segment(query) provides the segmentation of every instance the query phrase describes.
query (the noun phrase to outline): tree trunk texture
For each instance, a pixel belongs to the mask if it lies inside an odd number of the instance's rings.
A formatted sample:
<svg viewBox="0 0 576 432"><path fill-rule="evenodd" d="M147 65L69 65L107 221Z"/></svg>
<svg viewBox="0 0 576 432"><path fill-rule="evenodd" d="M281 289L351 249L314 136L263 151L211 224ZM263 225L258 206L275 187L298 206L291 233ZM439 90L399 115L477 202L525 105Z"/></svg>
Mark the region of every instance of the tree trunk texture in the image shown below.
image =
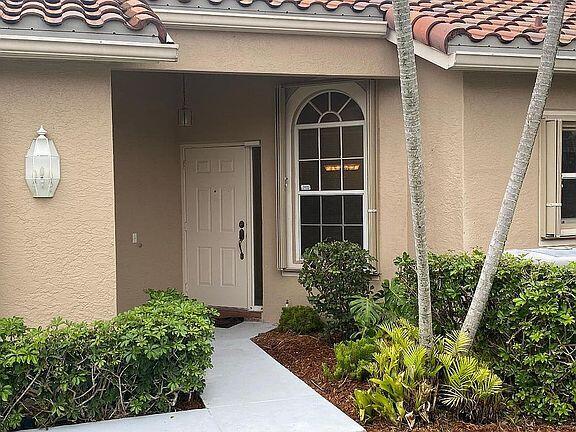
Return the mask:
<svg viewBox="0 0 576 432"><path fill-rule="evenodd" d="M519 144L496 224L477 286L462 328L473 341L481 322L482 316L489 298L489 295L505 245L521 189L527 170L536 137L541 121L552 80L559 37L561 30L566 0L551 0L546 33L536 79Z"/></svg>
<svg viewBox="0 0 576 432"><path fill-rule="evenodd" d="M393 0L395 30L397 34L397 47L399 63L402 105L403 110L411 204L413 230L416 254L418 293L418 304L420 343L427 348L433 344L432 316L427 244L426 237L426 220L422 144L419 95L412 29L410 18L410 9L409 0Z"/></svg>

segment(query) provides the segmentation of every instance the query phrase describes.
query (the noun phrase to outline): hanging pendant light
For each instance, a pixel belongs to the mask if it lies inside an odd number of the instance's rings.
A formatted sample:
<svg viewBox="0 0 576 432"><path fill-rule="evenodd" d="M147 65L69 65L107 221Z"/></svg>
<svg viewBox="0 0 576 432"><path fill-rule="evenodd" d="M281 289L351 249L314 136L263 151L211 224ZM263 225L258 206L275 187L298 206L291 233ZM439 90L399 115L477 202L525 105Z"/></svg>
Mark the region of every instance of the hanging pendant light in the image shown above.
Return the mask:
<svg viewBox="0 0 576 432"><path fill-rule="evenodd" d="M190 109L188 108L186 98L186 75L182 73L182 107L178 111L178 126L185 127L190 127L192 124L192 114Z"/></svg>

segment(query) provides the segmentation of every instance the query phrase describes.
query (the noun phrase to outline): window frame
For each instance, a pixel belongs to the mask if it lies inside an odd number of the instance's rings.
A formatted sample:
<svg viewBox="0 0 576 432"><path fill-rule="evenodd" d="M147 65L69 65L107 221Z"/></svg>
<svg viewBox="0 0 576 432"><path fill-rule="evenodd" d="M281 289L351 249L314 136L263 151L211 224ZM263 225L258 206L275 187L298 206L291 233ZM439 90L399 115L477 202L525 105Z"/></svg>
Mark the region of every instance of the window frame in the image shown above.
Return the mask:
<svg viewBox="0 0 576 432"><path fill-rule="evenodd" d="M301 218L300 197L305 196L320 196L320 206L322 206L322 196L362 196L362 234L363 246L367 248L368 242L367 186L368 180L366 165L367 141L366 137L367 133L366 123L366 119L362 120L322 123L302 124L294 126L294 131L293 135L294 143L293 147L294 151L294 178L296 182L295 192L295 224L296 238L294 254L296 263L302 262L301 251ZM348 190L343 188L344 172L341 173L341 189L335 190L321 190L321 183L322 161L320 153L318 156L318 163L319 189L316 191L305 191L298 187L300 175L299 134L299 130L319 130L325 128L340 128L340 143L342 147L342 128L349 126L362 126L363 135L362 138L362 158L358 157L344 158L342 154L342 148L339 160L354 159L362 159L363 163L363 190L358 189ZM320 227L325 225L320 219ZM340 225L345 226L344 219Z"/></svg>
<svg viewBox="0 0 576 432"><path fill-rule="evenodd" d="M298 271L302 264L300 253L301 240L300 231L300 196L307 195L323 196L330 195L362 195L363 225L363 245L372 255L376 256L377 248L376 217L376 163L375 100L376 88L374 81L338 81L336 82L279 87L277 95L277 184L278 188L277 203L278 269L288 273ZM364 190L299 191L299 152L298 131L302 129L319 129L323 128L363 125L363 152L364 170L363 174ZM364 120L306 124L296 125L298 116L306 104L316 96L327 91L344 93L353 99L360 107L364 115ZM319 171L321 158L318 154Z"/></svg>
<svg viewBox="0 0 576 432"><path fill-rule="evenodd" d="M554 241L562 243L573 243L576 238L576 219L566 223L562 218L561 213L562 206L561 199L563 178L576 177L574 174L564 176L562 170L562 132L564 123L576 123L576 111L546 111L543 116L539 134L540 151L540 237L542 242L549 243Z"/></svg>

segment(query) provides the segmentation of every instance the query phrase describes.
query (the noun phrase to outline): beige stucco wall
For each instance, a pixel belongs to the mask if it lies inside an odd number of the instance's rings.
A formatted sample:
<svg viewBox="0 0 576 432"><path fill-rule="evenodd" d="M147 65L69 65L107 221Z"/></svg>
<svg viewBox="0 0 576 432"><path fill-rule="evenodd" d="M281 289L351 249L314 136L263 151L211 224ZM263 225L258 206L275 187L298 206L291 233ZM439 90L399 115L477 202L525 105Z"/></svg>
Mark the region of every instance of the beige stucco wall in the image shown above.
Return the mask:
<svg viewBox="0 0 576 432"><path fill-rule="evenodd" d="M463 80L461 72L446 71L426 61L418 60L418 68L421 108L427 212L427 233L430 250L443 251L462 248L463 205L462 194L462 154ZM383 277L388 278L394 273L393 259L405 251L413 251L403 120L398 79L380 80L378 97L379 111L378 131L379 169L378 175L379 193L379 227L379 269Z"/></svg>
<svg viewBox="0 0 576 432"><path fill-rule="evenodd" d="M220 143L259 140L262 146L262 175L264 319L275 320L287 299L292 304L305 303L305 293L294 276L283 276L276 268L277 247L275 217L276 188L274 135L275 131L274 88L287 78L273 77L190 74L187 78L187 92L192 109L193 123L192 128L177 128L175 115L180 102L180 75L155 72L145 73L126 72L113 74L115 135L118 260L118 308L123 310L144 301L143 289L152 287L163 288L169 286L181 288L181 221L179 145L185 143ZM429 199L435 204L429 209L431 246L440 249L456 248L462 245L461 177L462 135L462 73L445 72L423 61L420 65L422 77L423 126L426 137L426 172L429 189ZM389 277L393 270L392 259L411 246L405 154L398 81L394 78L378 82L378 198L379 266L383 276ZM143 245L140 249L131 244L131 232L138 232ZM453 201L445 198L458 190L458 198ZM152 173L148 178L142 178L141 172Z"/></svg>
<svg viewBox="0 0 576 432"><path fill-rule="evenodd" d="M166 63L143 67L168 70L183 70L191 72L267 74L272 75L324 76L385 77L398 77L398 70L395 46L382 38L337 37L289 34L267 34L232 31L225 32L180 30L169 29L170 35L179 46L179 59L177 63Z"/></svg>
<svg viewBox="0 0 576 432"><path fill-rule="evenodd" d="M0 63L0 142L4 189L0 201L0 315L23 314L31 324L45 323L55 314L78 320L107 317L145 301L145 288L182 288L182 262L179 144L193 142L262 141L264 319L275 320L287 299L292 304L305 303L305 294L294 276L283 276L276 270L274 92L278 83L337 77L370 77L378 79L377 160L378 259L383 278L393 273L392 259L405 250L412 251L412 242L401 105L394 46L384 41L300 36L171 31L181 48L179 63L148 65L114 65L112 74L109 67L98 63L6 61ZM431 251L487 246L519 137L534 77L529 74L446 71L419 59L429 238ZM32 199L23 180L23 157L40 123L46 127L62 155L62 182L53 200ZM538 245L538 148L535 151L510 236L509 247L526 247ZM556 76L547 108L575 110L576 90L572 76ZM176 71L201 72L189 74L187 91L193 112L194 127L182 130L176 126L176 111L180 103L181 77ZM132 233L137 231L142 248L132 244Z"/></svg>
<svg viewBox="0 0 576 432"><path fill-rule="evenodd" d="M276 268L274 113L274 88L286 78L272 77L189 74L187 92L192 107L194 124L191 128L176 128L175 114L180 102L180 75L159 72L139 73L126 72L113 74L115 135L118 260L118 308L123 310L144 301L143 289L173 287L181 289L181 223L179 145L185 143L215 143L260 140L262 144L264 319L275 320L287 299L292 304L305 303L305 294L294 276L282 276ZM492 142L517 141L512 128L503 121L507 118L502 111L489 114L473 110L487 104L495 105L502 92L490 88L492 80L456 71L445 71L425 61L419 61L428 215L428 236L431 250L438 252L473 247L488 237L492 226L487 213L496 214L500 198L490 200L489 190L501 193L513 152L508 152L509 160L500 166L493 163L494 155L503 155L501 150L489 147ZM413 251L412 241L399 84L397 79L378 80L378 248L379 268L383 277L390 277L394 270L393 259L405 250ZM531 205L523 207L525 223L515 223L511 243L517 245L515 238L521 238L525 245L535 245L537 233L537 199ZM517 122L521 125L524 107L530 90L529 76L520 76L525 78L523 85L517 84L513 94L505 99L514 106L503 105L503 109L514 110ZM537 198L537 181L527 181L526 194ZM131 244L131 232L138 232L143 248L137 248ZM472 233L468 227L482 222L483 226ZM512 77L510 83L522 82L518 77ZM487 165L491 170L472 171ZM482 125L484 120L497 126Z"/></svg>
<svg viewBox="0 0 576 432"><path fill-rule="evenodd" d="M393 271L393 259L409 247L409 230L407 217L409 208L407 174L402 115L399 84L399 80L383 80L378 82L377 100L378 108L377 153L378 162L377 219L379 269L385 278Z"/></svg>
<svg viewBox="0 0 576 432"><path fill-rule="evenodd" d="M502 197L509 175L523 125L526 111L535 77L533 74L487 73L464 73L464 151L463 164L464 176L464 248L469 249L478 246L485 249L488 244L496 219ZM539 214L539 184L538 167L539 149L536 143L527 175L523 187L512 226L507 247L513 248L532 247L538 246L539 240L538 218ZM554 79L551 92L547 104L547 109L564 110L576 110L576 82L571 75L557 75Z"/></svg>
<svg viewBox="0 0 576 432"><path fill-rule="evenodd" d="M420 60L418 66L420 88L427 201L429 248L436 253L451 250L469 250L475 247L486 249L494 226L521 132L533 85L534 75L526 73L478 72L444 71L427 62ZM399 89L396 81L380 81L380 119L379 123L380 145L380 162L379 253L382 274L388 278L393 270L392 259L404 250L413 251L405 164L403 134ZM509 248L537 247L540 243L538 222L539 212L539 179L538 168L539 150L537 141L507 244ZM555 77L547 106L549 110L576 110L576 82L571 75L559 75ZM398 223L403 216L406 223Z"/></svg>
<svg viewBox="0 0 576 432"><path fill-rule="evenodd" d="M128 73L114 72L112 76L114 132L114 148L116 199L116 214L118 311L123 311L143 302L147 299L146 289L182 288L180 183L179 152L175 143L176 101L181 78L176 74ZM138 233L138 240L142 247L132 244L132 233Z"/></svg>
<svg viewBox="0 0 576 432"><path fill-rule="evenodd" d="M45 324L55 315L76 320L112 317L116 311L115 284L114 209L111 96L109 68L103 65L88 63L64 63L0 60L0 165L2 169L2 190L0 194L0 316L15 315L24 316L28 324ZM24 156L41 123L55 143L61 156L62 179L53 199L33 199L24 180Z"/></svg>
<svg viewBox="0 0 576 432"><path fill-rule="evenodd" d="M118 309L124 310L142 302L146 297L142 290L149 288L182 287L182 268L179 144L185 142L216 142L258 140L262 142L263 270L265 319L276 319L286 300L293 304L305 302L305 294L295 277L283 277L276 269L275 185L274 114L274 89L280 81L317 79L323 77L398 77L395 46L381 39L369 39L229 32L170 30L171 37L180 45L178 62L149 65L120 65L115 68L124 70L149 69L156 71L148 74L140 72L115 72L113 77L117 211L116 209ZM229 76L190 74L188 80L188 94L192 103L194 127L183 131L175 126L175 114L181 98L179 90L181 76L162 73L158 71L173 71L225 73ZM138 232L141 249L131 244L132 232Z"/></svg>

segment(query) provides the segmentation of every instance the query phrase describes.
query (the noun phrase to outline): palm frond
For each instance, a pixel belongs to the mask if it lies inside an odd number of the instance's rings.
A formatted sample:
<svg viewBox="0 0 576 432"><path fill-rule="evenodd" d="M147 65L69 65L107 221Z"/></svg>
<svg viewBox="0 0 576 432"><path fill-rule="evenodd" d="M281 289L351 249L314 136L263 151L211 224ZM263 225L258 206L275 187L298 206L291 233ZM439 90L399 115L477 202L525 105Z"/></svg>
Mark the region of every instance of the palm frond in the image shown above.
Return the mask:
<svg viewBox="0 0 576 432"><path fill-rule="evenodd" d="M453 331L444 338L444 351L454 356L463 355L467 353L471 345L472 341L469 336L469 335L463 332Z"/></svg>

